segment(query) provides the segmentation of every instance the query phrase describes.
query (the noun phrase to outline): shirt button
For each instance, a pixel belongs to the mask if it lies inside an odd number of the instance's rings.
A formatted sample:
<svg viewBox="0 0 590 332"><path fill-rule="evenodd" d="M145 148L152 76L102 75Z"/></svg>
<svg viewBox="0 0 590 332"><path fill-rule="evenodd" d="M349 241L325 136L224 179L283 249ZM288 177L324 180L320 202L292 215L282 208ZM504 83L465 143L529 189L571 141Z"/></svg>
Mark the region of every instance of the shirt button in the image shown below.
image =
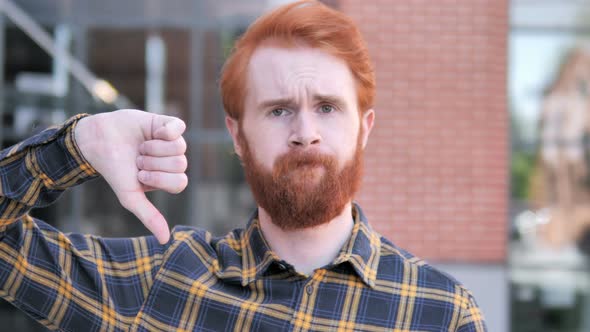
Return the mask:
<svg viewBox="0 0 590 332"><path fill-rule="evenodd" d="M306 291L308 295L311 295L313 292L313 286L311 285L307 285L306 287Z"/></svg>

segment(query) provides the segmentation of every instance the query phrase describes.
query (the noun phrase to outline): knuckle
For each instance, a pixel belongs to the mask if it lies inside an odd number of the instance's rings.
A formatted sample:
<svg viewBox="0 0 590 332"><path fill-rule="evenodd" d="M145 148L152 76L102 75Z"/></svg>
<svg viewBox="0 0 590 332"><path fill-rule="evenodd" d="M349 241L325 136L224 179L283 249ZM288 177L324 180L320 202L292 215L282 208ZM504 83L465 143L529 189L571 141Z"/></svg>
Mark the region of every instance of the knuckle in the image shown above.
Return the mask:
<svg viewBox="0 0 590 332"><path fill-rule="evenodd" d="M187 148L187 145L185 139L181 137L178 141L178 149L179 153L185 153Z"/></svg>
<svg viewBox="0 0 590 332"><path fill-rule="evenodd" d="M176 165L179 170L184 171L186 170L188 165L187 160L185 156L181 156L176 159Z"/></svg>
<svg viewBox="0 0 590 332"><path fill-rule="evenodd" d="M169 127L171 126L165 126L162 132L162 136L161 138L165 140L170 140L173 136L174 133L173 132L172 128Z"/></svg>
<svg viewBox="0 0 590 332"><path fill-rule="evenodd" d="M177 185L174 188L173 187L171 192L175 194L177 194L181 192L187 187L188 183L188 179L186 175L187 174L183 174L179 177L179 181Z"/></svg>
<svg viewBox="0 0 590 332"><path fill-rule="evenodd" d="M149 157L144 157L140 160L142 160L142 169L147 170L151 170L152 164L152 159Z"/></svg>
<svg viewBox="0 0 590 332"><path fill-rule="evenodd" d="M154 168L154 162L153 158L149 157L144 157L143 160L143 169L145 170L152 171Z"/></svg>
<svg viewBox="0 0 590 332"><path fill-rule="evenodd" d="M153 142L152 142L149 141L144 143L144 149L143 147L144 153L145 154L149 154L147 155L153 154L154 148Z"/></svg>
<svg viewBox="0 0 590 332"><path fill-rule="evenodd" d="M166 144L168 142L164 142L160 141L159 143L158 141L158 150L157 155L160 156L164 156L169 154L169 152L170 146Z"/></svg>
<svg viewBox="0 0 590 332"><path fill-rule="evenodd" d="M146 176L146 182L152 186L156 187L159 186L160 182L161 182L160 175L156 172L146 172L145 178Z"/></svg>

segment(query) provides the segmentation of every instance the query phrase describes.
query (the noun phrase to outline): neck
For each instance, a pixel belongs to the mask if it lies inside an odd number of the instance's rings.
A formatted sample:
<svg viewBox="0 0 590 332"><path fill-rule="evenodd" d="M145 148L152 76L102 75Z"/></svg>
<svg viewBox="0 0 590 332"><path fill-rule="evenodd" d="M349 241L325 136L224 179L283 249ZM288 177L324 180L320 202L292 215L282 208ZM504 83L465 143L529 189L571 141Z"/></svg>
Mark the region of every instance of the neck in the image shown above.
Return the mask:
<svg viewBox="0 0 590 332"><path fill-rule="evenodd" d="M353 228L352 209L352 205L349 201L345 206L341 213L329 222L315 227L297 230L287 231L280 228L273 223L270 217L263 208L258 207L260 225L265 238L271 249L282 259L293 265L298 272L308 275L312 273L315 269L325 266L333 261L350 236Z"/></svg>

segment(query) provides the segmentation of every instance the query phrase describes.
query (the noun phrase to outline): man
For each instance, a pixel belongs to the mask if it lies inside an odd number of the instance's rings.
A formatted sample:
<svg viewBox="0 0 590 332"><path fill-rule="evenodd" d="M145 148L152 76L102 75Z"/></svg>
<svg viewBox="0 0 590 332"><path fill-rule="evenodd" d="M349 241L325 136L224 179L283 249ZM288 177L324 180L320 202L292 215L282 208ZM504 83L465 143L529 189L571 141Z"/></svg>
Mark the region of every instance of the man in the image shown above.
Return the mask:
<svg viewBox="0 0 590 332"><path fill-rule="evenodd" d="M303 1L278 8L255 22L237 44L222 73L221 85L227 125L258 206L245 228L215 239L203 230L179 226L170 233L162 215L146 200L144 192L158 189L177 194L187 186L183 122L178 119L131 110L73 118L60 127L51 129L1 153L0 165L2 188L0 203L0 295L50 328L66 330L291 331L486 331L482 316L471 294L457 282L389 242L370 228L359 206L351 202L361 180L362 153L374 122L374 76L363 39L351 20L315 1ZM74 234L64 234L25 214L31 208L53 202L61 191L99 175L106 179L124 207L133 212L155 236L126 239L110 239Z"/></svg>

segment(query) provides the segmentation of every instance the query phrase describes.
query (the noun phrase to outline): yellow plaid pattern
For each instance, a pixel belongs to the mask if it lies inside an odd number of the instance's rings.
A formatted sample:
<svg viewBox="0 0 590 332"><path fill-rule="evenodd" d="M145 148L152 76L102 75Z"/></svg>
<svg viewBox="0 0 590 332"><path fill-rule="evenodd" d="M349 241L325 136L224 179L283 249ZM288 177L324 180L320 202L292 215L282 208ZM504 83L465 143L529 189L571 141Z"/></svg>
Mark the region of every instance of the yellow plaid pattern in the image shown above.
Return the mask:
<svg viewBox="0 0 590 332"><path fill-rule="evenodd" d="M350 238L332 263L317 270L311 275L302 275L270 250L262 234L256 213L251 217L246 227L217 238L202 230L188 227L175 227L170 243L162 246L152 237L110 239L78 234L64 234L43 222L32 218L27 214L30 209L54 202L62 191L98 175L83 158L74 141L73 131L80 115L0 153L0 296L26 312L49 328L67 331L404 331L486 331L483 315L472 296L460 283L396 246L371 229L358 205L354 205L354 227Z"/></svg>

